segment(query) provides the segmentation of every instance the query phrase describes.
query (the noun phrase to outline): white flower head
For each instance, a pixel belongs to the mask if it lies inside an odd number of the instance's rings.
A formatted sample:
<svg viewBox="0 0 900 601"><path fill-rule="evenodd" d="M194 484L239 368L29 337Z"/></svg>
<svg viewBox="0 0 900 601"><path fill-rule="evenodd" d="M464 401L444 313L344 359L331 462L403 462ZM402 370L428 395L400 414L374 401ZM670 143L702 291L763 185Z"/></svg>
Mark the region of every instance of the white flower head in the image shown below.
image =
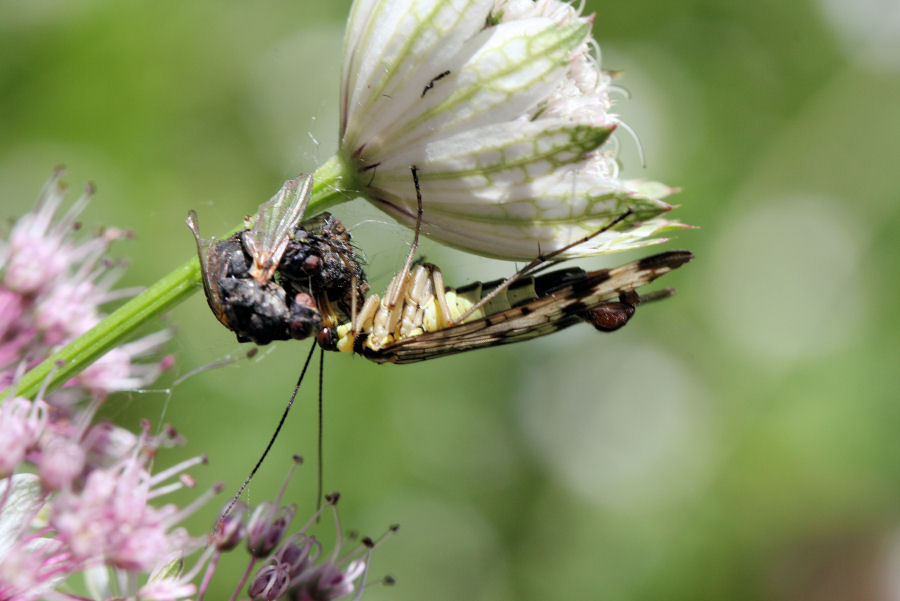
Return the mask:
<svg viewBox="0 0 900 601"><path fill-rule="evenodd" d="M610 75L600 69L590 33L593 17L580 16L580 10L560 0L355 0L345 39L341 98L340 159L359 193L406 225L415 224L417 203L410 168L415 164L422 185L424 233L437 240L475 253L509 259L525 259L560 248L600 229L631 209L632 213L616 227L565 253L568 257L630 249L664 241L653 237L662 230L685 226L659 217L672 207L660 199L672 192L667 186L619 179L612 144L605 144L620 121L610 110Z"/></svg>

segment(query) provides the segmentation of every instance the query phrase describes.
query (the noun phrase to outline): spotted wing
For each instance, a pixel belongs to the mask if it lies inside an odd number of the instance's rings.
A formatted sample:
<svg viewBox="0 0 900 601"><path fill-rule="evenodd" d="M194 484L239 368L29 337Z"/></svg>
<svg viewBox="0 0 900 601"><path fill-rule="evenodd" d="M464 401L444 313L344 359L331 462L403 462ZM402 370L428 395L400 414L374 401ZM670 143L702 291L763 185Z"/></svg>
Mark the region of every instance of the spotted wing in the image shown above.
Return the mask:
<svg viewBox="0 0 900 601"><path fill-rule="evenodd" d="M313 180L311 175L305 175L286 181L281 189L268 201L260 205L253 226L242 235L242 242L253 259L251 274L258 283L264 284L271 279L289 242L291 233L300 221L310 200Z"/></svg>
<svg viewBox="0 0 900 601"><path fill-rule="evenodd" d="M606 302L617 300L622 293L632 291L679 267L694 258L688 251L672 251L655 255L611 269L587 273L585 278L571 282L526 303L473 321L399 340L377 351L362 349L364 356L376 362L411 363L480 348L512 343L545 335L581 322L584 311Z"/></svg>

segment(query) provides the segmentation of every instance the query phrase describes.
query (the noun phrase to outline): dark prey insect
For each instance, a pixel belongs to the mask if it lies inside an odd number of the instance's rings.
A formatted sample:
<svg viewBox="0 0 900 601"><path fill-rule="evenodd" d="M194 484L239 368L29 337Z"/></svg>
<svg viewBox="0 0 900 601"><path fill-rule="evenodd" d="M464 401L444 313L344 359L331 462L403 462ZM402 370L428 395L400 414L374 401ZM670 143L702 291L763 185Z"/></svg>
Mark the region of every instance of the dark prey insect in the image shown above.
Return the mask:
<svg viewBox="0 0 900 601"><path fill-rule="evenodd" d="M186 222L194 235L201 264L203 286L209 306L221 323L236 333L239 342L251 341L263 345L275 340L304 339L336 320L349 319L354 303L362 301L368 288L360 261L342 224L327 212L301 222L310 194L312 182L310 175L287 181L274 197L260 206L252 225L221 241L200 238L197 216L192 210Z"/></svg>

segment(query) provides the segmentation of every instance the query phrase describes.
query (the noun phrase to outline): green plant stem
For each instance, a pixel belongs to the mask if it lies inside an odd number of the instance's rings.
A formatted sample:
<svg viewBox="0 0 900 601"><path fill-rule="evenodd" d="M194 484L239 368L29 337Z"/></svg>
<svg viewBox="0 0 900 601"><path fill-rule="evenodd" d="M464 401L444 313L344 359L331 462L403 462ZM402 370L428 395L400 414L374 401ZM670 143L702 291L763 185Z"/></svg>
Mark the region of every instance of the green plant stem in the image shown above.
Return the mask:
<svg viewBox="0 0 900 601"><path fill-rule="evenodd" d="M139 327L163 312L178 304L200 289L200 267L198 258L194 257L177 268L119 308L89 331L77 338L26 373L17 384L16 396L34 397L42 387L53 389L72 378L105 353L121 343ZM330 159L315 172L312 196L307 209L307 215L312 215L357 196L340 161L336 155Z"/></svg>

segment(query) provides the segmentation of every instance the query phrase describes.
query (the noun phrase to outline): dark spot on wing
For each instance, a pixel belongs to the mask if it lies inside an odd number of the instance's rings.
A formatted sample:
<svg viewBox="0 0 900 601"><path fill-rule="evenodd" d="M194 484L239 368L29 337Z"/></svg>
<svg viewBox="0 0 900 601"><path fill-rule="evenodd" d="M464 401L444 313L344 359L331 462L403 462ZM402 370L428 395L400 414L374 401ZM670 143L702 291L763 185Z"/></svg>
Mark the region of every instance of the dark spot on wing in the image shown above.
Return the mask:
<svg viewBox="0 0 900 601"><path fill-rule="evenodd" d="M583 269L576 267L557 270L537 276L533 278L535 291L538 297L541 297L558 290L572 283L585 279L586 273Z"/></svg>
<svg viewBox="0 0 900 601"><path fill-rule="evenodd" d="M565 307L564 311L567 313L576 314L580 314L590 309L584 302L578 301L572 303Z"/></svg>
<svg viewBox="0 0 900 601"><path fill-rule="evenodd" d="M688 251L668 251L670 252L661 253L644 258L638 261L638 270L652 270L664 267L671 269L677 268L693 259L693 254Z"/></svg>
<svg viewBox="0 0 900 601"><path fill-rule="evenodd" d="M570 285L574 296L578 297L591 294L598 285L610 279L609 270L600 270L588 273L584 279L575 282Z"/></svg>

